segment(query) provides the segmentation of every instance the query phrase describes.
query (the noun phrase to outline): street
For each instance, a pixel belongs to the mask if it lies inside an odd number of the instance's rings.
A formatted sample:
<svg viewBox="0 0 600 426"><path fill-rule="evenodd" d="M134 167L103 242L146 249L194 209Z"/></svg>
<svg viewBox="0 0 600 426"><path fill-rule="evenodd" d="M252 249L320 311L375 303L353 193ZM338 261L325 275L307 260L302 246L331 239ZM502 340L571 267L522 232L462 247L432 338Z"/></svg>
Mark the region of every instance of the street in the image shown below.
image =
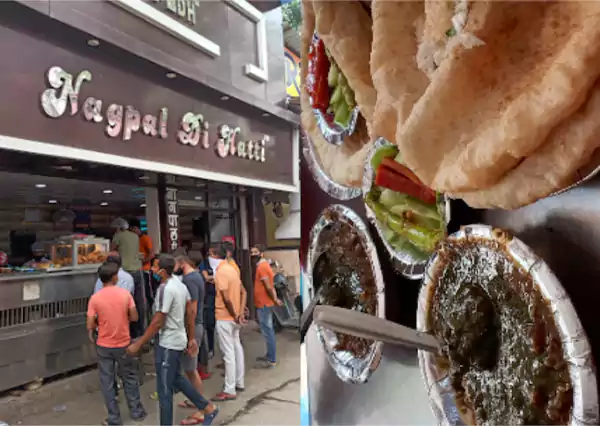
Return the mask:
<svg viewBox="0 0 600 426"><path fill-rule="evenodd" d="M285 330L277 335L278 365L272 370L253 369L256 356L264 355L265 350L262 335L256 331L257 325L252 323L242 330L242 339L245 350L246 368L246 389L235 401L219 403L220 412L214 424L232 425L300 425L300 356L298 335L296 330ZM9 396L0 400L0 420L12 426L19 425L99 425L106 415L103 401L100 391L97 371L93 370L48 384L35 391L27 391L18 396ZM155 390L155 376L151 357L147 355L144 359L147 379L141 388L142 399L149 416L142 423L134 422L130 419L125 400L121 397L121 414L125 424L144 425L158 425L158 402L149 398ZM218 352L211 362L211 369L213 376L204 382L206 397L212 397L220 391L223 383L222 371L212 367L221 361ZM175 407L174 424L178 424L194 410ZM175 398L175 404L183 400L183 395L177 394Z"/></svg>

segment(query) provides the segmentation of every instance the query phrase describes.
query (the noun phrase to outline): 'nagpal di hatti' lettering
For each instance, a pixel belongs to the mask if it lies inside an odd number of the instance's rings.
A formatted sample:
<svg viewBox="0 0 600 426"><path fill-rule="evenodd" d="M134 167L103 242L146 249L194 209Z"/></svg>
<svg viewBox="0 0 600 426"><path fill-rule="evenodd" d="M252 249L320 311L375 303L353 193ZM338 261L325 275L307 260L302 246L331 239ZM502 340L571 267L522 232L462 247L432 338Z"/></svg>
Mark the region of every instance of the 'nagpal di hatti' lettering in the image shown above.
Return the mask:
<svg viewBox="0 0 600 426"><path fill-rule="evenodd" d="M82 114L86 121L97 123L106 122L105 133L113 139L122 135L122 139L126 141L131 139L134 133L141 132L144 136L168 139L168 109L164 107L160 109L158 114L143 114L131 105L109 104L103 112L103 101L94 97L87 97L82 104ZM79 73L75 78L60 67L54 66L49 69L47 76L49 87L41 94L41 103L44 113L51 118L58 118L64 115L68 109L71 116L75 116L79 111L79 94L83 84L92 80L92 74L86 70ZM227 125L221 125L216 130L215 152L220 158L235 157L261 162L266 162L266 144L272 140L265 134L262 139L246 141L236 139L242 130L238 127L231 127ZM202 114L197 114L189 112L182 117L179 130L176 135L179 143L192 147L199 146L206 149L211 147L210 132L210 126Z"/></svg>

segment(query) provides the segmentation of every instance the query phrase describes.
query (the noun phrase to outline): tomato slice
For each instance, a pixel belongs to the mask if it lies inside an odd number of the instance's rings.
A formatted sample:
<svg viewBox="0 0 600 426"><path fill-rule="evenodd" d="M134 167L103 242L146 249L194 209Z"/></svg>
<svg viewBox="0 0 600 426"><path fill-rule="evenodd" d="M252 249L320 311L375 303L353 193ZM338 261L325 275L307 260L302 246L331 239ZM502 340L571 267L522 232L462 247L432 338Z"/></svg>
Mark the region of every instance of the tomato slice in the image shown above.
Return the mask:
<svg viewBox="0 0 600 426"><path fill-rule="evenodd" d="M380 163L393 170L397 173L402 175L409 179L418 185L425 186L416 175L415 173L405 166L399 163L393 158L389 157L384 157Z"/></svg>
<svg viewBox="0 0 600 426"><path fill-rule="evenodd" d="M328 109L330 96L327 78L330 66L330 63L326 53L325 45L321 39L315 38L311 47L308 60L308 66L306 82L306 87L311 99L311 106L324 112Z"/></svg>
<svg viewBox="0 0 600 426"><path fill-rule="evenodd" d="M404 176L398 173L393 169L386 167L383 163L377 168L375 183L378 186L385 188L414 197L428 204L435 204L436 200L436 195L432 190L416 183Z"/></svg>

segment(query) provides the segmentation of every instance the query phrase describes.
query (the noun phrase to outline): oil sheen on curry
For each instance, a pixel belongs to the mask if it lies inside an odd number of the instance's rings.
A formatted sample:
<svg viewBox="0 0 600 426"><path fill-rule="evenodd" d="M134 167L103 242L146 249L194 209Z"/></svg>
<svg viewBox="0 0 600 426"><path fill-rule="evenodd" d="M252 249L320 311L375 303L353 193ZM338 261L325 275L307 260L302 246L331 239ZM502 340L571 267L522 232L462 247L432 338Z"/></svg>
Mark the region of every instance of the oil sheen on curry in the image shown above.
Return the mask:
<svg viewBox="0 0 600 426"><path fill-rule="evenodd" d="M468 424L487 425L531 425L568 423L573 402L572 387L567 364L564 358L561 340L549 306L530 276L514 260L498 242L473 238L464 241L446 241L440 251L440 267L435 272L433 290L429 297L428 329L439 339L442 352L438 360L438 367L449 374L463 420Z"/></svg>
<svg viewBox="0 0 600 426"><path fill-rule="evenodd" d="M336 220L337 212L331 212L333 223L321 232L318 242L321 251L313 270L313 281L316 291L321 287L321 300L323 304L355 310L373 315L376 313L377 297L376 287L370 263L360 237L354 228L346 223ZM366 356L374 342L340 333L336 333L338 340L336 350L345 350L358 357Z"/></svg>

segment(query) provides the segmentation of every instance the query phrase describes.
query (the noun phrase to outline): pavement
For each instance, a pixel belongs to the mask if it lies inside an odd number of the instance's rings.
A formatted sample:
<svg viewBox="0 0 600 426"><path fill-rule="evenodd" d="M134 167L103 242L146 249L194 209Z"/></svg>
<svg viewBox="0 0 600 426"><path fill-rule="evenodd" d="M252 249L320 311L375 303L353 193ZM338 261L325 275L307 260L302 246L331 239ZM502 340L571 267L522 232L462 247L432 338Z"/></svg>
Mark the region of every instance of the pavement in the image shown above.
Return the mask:
<svg viewBox="0 0 600 426"><path fill-rule="evenodd" d="M246 369L246 390L234 401L219 403L220 412L214 424L229 425L300 425L300 344L297 330L285 330L277 334L278 365L274 369L264 370L254 368L255 358L264 355L265 351L264 341L256 324L250 324L242 330L242 339L245 351ZM9 425L98 425L106 416L103 400L99 389L99 382L96 369L46 384L36 391L26 391L19 395L0 398L0 425L4 422ZM121 400L121 411L123 420L126 425L155 425L159 424L158 403L150 398L156 387L154 369L151 357L144 357L145 382L141 387L142 399L149 416L142 422L131 421L123 396ZM222 390L223 381L220 370L213 368L220 360L218 352L211 362L212 377L204 382L204 395L210 398ZM175 407L174 424L178 423L194 411ZM184 396L179 394L175 396L175 404L183 400Z"/></svg>

